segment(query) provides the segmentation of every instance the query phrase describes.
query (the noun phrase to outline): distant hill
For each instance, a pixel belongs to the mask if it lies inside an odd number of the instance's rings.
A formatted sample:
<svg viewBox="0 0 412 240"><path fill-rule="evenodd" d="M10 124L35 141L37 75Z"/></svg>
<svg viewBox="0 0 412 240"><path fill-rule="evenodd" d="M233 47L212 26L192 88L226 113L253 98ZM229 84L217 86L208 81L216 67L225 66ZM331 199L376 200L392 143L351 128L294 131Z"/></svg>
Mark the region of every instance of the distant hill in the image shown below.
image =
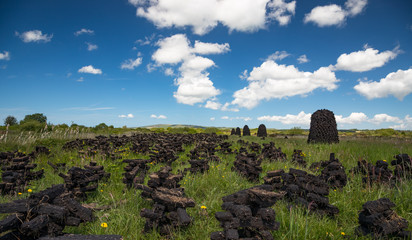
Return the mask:
<svg viewBox="0 0 412 240"><path fill-rule="evenodd" d="M182 128L186 127L191 128L196 128L205 129L208 127L193 125L176 124L158 124L154 125L143 126L140 128L146 128L150 129L155 128Z"/></svg>

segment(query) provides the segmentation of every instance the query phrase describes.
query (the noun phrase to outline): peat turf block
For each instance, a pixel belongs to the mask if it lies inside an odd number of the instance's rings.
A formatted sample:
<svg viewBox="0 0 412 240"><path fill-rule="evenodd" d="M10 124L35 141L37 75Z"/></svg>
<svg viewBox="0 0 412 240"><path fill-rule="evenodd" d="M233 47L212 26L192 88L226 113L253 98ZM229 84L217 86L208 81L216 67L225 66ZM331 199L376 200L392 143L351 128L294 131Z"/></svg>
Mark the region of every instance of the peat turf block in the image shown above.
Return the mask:
<svg viewBox="0 0 412 240"><path fill-rule="evenodd" d="M236 156L236 160L234 162L234 166L232 170L237 172L241 175L245 177L250 181L258 181L259 179L259 175L262 171L261 162L262 161L257 159L257 155L254 153L241 153Z"/></svg>
<svg viewBox="0 0 412 240"><path fill-rule="evenodd" d="M399 237L403 239L409 239L412 237L411 232L405 230L408 228L408 221L405 219L397 215L397 213L391 209L396 205L387 198L382 198L374 201L369 201L363 204L358 220L360 225L357 229L359 233L366 235L371 235L375 238L390 237Z"/></svg>
<svg viewBox="0 0 412 240"><path fill-rule="evenodd" d="M0 204L0 213L5 213L10 214L0 222L0 234L11 231L0 238L1 240L10 239L16 240L20 239L25 240L37 239L41 237L54 237L63 235L63 229L67 226L78 226L80 223L94 220L91 210L84 207L78 202L73 197L70 193L65 192L66 190L63 184L59 184L37 193L35 193L25 199L16 200L12 202Z"/></svg>
<svg viewBox="0 0 412 240"><path fill-rule="evenodd" d="M177 183L183 178L183 175L177 175L171 174L171 166L162 167L159 171L149 175L150 179L148 182L148 186L141 184L137 184L135 188L142 190L141 196L154 202L153 209L147 209L145 208L141 210L140 216L146 218L146 222L144 228L144 232L150 232L156 230L162 235L170 235L172 230L178 227L187 227L193 220L186 212L186 207L194 207L195 203L192 199L185 196L183 188L179 188L181 184Z"/></svg>
<svg viewBox="0 0 412 240"><path fill-rule="evenodd" d="M305 207L305 208L323 215L335 216L339 212L338 208L329 203L328 194L329 196L329 186L324 180L317 176L307 173L306 171L290 168L289 173L286 173L282 170L272 171L268 172L266 177L264 177L265 183L270 184L276 189L286 192L286 199L287 199Z"/></svg>
<svg viewBox="0 0 412 240"><path fill-rule="evenodd" d="M125 171L123 179L123 183L129 188L134 186L137 184L142 184L146 175L147 171L151 168L147 165L150 161L151 160L143 159L126 159L122 162L128 164L124 169Z"/></svg>
<svg viewBox="0 0 412 240"><path fill-rule="evenodd" d="M277 230L280 224L276 220L276 215L274 210L270 207L275 204L276 201L282 198L286 194L283 192L273 192L273 186L269 185L260 185L231 194L222 198L223 201L222 208L225 212L215 212L215 218L220 222L220 226L225 230L211 233L211 240L238 239L265 239L267 240L274 239L270 231Z"/></svg>
<svg viewBox="0 0 412 240"><path fill-rule="evenodd" d="M272 142L268 143L270 144L263 144L263 148L259 157L259 159L267 159L270 161L281 161L286 160L286 154L282 152L281 148L276 148L274 143Z"/></svg>
<svg viewBox="0 0 412 240"><path fill-rule="evenodd" d="M391 161L391 165L395 166L395 168L394 173L397 180L406 179L412 179L412 161L411 157L407 154L399 154L395 156L394 155L395 160Z"/></svg>

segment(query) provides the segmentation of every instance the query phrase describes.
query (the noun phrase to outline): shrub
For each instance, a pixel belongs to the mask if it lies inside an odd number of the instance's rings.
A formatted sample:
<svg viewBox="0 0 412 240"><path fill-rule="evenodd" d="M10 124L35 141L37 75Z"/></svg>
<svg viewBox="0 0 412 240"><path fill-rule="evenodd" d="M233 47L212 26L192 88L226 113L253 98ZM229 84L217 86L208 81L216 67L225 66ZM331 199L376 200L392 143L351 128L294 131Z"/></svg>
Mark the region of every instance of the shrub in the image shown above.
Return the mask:
<svg viewBox="0 0 412 240"><path fill-rule="evenodd" d="M20 125L21 130L25 131L29 131L40 132L43 128L44 130L45 124L43 123L41 123L35 120L28 120L30 121L26 121L21 124Z"/></svg>
<svg viewBox="0 0 412 240"><path fill-rule="evenodd" d="M213 133L217 134L219 131L219 129L215 127L208 127L210 128L206 128L204 132L207 133L212 134Z"/></svg>

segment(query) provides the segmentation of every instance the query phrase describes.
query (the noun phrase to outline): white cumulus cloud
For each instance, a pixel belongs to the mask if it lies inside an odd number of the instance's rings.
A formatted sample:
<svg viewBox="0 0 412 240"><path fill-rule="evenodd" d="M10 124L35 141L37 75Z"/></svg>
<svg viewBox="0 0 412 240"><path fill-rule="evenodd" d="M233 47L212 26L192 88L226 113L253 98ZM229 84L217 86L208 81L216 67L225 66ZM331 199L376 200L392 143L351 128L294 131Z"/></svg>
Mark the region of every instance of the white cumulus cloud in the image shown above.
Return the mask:
<svg viewBox="0 0 412 240"><path fill-rule="evenodd" d="M290 114L286 114L285 116L281 116L277 115L271 116L267 115L256 118L260 121L279 122L288 125L292 124L309 126L310 125L311 115L310 113L306 113L302 111L296 115Z"/></svg>
<svg viewBox="0 0 412 240"><path fill-rule="evenodd" d="M206 34L218 25L219 23L233 31L252 32L266 27L269 22L276 21L281 25L287 25L295 13L296 1L287 2L284 0L193 0L189 1L185 0L129 0L129 2L137 8L136 15L147 19L159 28L167 28L172 27L183 28L187 26L191 27L194 33L200 35Z"/></svg>
<svg viewBox="0 0 412 240"><path fill-rule="evenodd" d="M312 22L320 27L337 26L342 25L345 21L347 17L353 17L359 14L363 11L367 4L367 0L348 0L345 4L345 8L335 4L332 4L324 6L318 6L312 9L310 13L306 14L304 20L305 23Z"/></svg>
<svg viewBox="0 0 412 240"><path fill-rule="evenodd" d="M157 115L153 114L149 117L157 119L166 119L168 118L164 115Z"/></svg>
<svg viewBox="0 0 412 240"><path fill-rule="evenodd" d="M368 121L368 119L367 115L361 112L352 112L348 117L344 117L341 115L335 115L336 122L342 124L357 124Z"/></svg>
<svg viewBox="0 0 412 240"><path fill-rule="evenodd" d="M196 53L203 55L210 54L219 54L224 53L230 51L230 47L228 43L221 44L215 43L209 43L201 42L196 40L194 45L193 52Z"/></svg>
<svg viewBox="0 0 412 240"><path fill-rule="evenodd" d="M142 61L142 57L138 57L135 59L128 59L124 61L121 65L121 69L124 69L133 70L140 65L141 65Z"/></svg>
<svg viewBox="0 0 412 240"><path fill-rule="evenodd" d="M85 66L79 69L78 72L81 73L99 74L102 74L102 70L101 69L97 69L92 66L93 65L87 65L89 66Z"/></svg>
<svg viewBox="0 0 412 240"><path fill-rule="evenodd" d="M172 65L181 64L178 69L179 73L177 78L175 80L175 84L178 88L174 95L178 103L193 105L197 103L201 103L220 94L220 90L216 89L209 77L209 74L206 70L216 65L211 59L200 56L202 54L220 54L229 51L229 44L204 43L196 40L194 47L191 46L190 42L184 34L177 34L163 39L162 39L155 44L159 47L152 56L157 66L168 64ZM210 103L206 105L210 108Z"/></svg>
<svg viewBox="0 0 412 240"><path fill-rule="evenodd" d="M277 62L275 61L281 60L291 55L285 51L276 51L276 52L268 56L267 60L271 60Z"/></svg>
<svg viewBox="0 0 412 240"><path fill-rule="evenodd" d="M94 31L89 29L82 28L82 29L75 32L74 35L77 36L84 34L93 35L94 33Z"/></svg>
<svg viewBox="0 0 412 240"><path fill-rule="evenodd" d="M316 89L325 89L329 91L334 91L337 87L336 83L340 80L336 79L335 73L328 68L322 67L312 73L313 72L305 72L301 71L292 65L280 65L271 60L267 60L258 67L254 67L247 79L250 85L240 90L236 91L233 95L234 99L231 104L233 104L250 109L255 107L263 100L269 100L274 98L281 99L298 95L305 96Z"/></svg>
<svg viewBox="0 0 412 240"><path fill-rule="evenodd" d="M95 44L91 44L93 43L86 42L88 51L91 51L99 49L97 48L99 47Z"/></svg>
<svg viewBox="0 0 412 240"><path fill-rule="evenodd" d="M309 62L309 60L306 55L301 55L297 60L300 64Z"/></svg>
<svg viewBox="0 0 412 240"><path fill-rule="evenodd" d="M174 72L172 68L166 68L164 72L165 74L165 75L169 76L173 76L174 74Z"/></svg>
<svg viewBox="0 0 412 240"><path fill-rule="evenodd" d="M134 115L130 113L126 115L123 114L118 116L120 118L134 118Z"/></svg>
<svg viewBox="0 0 412 240"><path fill-rule="evenodd" d="M347 10L347 15L351 16L355 16L361 13L366 6L367 4L367 0L347 0L349 1L345 2L345 6Z"/></svg>
<svg viewBox="0 0 412 240"><path fill-rule="evenodd" d="M268 2L267 6L270 10L268 14L268 18L277 20L281 26L287 25L291 21L291 17L295 14L296 2L297 1L292 1L288 3L282 0L273 0L269 2Z"/></svg>
<svg viewBox="0 0 412 240"><path fill-rule="evenodd" d="M383 52L379 52L378 50L372 48L365 45L365 49L360 51L354 52L347 54L345 53L340 55L337 60L337 64L335 66L335 70L343 70L355 72L362 72L371 70L382 66L390 60L394 59L400 52L399 48L397 47L391 51L389 50Z"/></svg>
<svg viewBox="0 0 412 240"><path fill-rule="evenodd" d="M409 116L411 115L406 115L405 118L400 121L400 124L391 126L390 127L394 129L407 130L412 130L412 117Z"/></svg>
<svg viewBox="0 0 412 240"><path fill-rule="evenodd" d="M203 107L214 110L219 110L222 106L222 104L214 101L207 101L205 106Z"/></svg>
<svg viewBox="0 0 412 240"><path fill-rule="evenodd" d="M21 33L16 32L16 35L20 37L25 43L34 42L50 42L53 36L53 34L43 34L42 31L38 30L33 30L31 31L27 31L20 34Z"/></svg>
<svg viewBox="0 0 412 240"><path fill-rule="evenodd" d="M6 60L6 61L10 60L10 55L8 51L4 51L2 54L0 51L0 60Z"/></svg>
<svg viewBox="0 0 412 240"><path fill-rule="evenodd" d="M391 122L392 123L399 123L397 124L404 122L398 117L391 116L387 114L376 114L371 120L370 118L370 122L376 124L387 123Z"/></svg>
<svg viewBox="0 0 412 240"><path fill-rule="evenodd" d="M412 92L412 68L406 70L399 70L396 72L389 73L386 77L381 79L379 82L375 81L362 81L354 87L357 92L365 97L370 100L376 98L381 98L388 97L390 94L400 100L403 100L403 98Z"/></svg>
<svg viewBox="0 0 412 240"><path fill-rule="evenodd" d="M211 117L210 119L211 121L215 121L215 117Z"/></svg>

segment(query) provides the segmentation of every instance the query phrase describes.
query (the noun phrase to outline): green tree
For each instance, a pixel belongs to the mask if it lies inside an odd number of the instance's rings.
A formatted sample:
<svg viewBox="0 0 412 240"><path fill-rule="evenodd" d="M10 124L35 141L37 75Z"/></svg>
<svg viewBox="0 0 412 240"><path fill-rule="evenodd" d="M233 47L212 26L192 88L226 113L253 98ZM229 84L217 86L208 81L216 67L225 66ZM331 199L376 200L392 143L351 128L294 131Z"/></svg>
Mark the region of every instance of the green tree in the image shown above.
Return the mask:
<svg viewBox="0 0 412 240"><path fill-rule="evenodd" d="M93 128L96 130L103 130L108 129L108 127L105 123L101 123L97 125Z"/></svg>
<svg viewBox="0 0 412 240"><path fill-rule="evenodd" d="M10 125L10 126L17 125L17 123L18 123L16 118L13 116L9 115L9 117L8 115L4 121L4 124L5 126Z"/></svg>
<svg viewBox="0 0 412 240"><path fill-rule="evenodd" d="M40 123L46 123L47 121L47 117L42 113L36 113L34 114L26 115L22 122L36 121Z"/></svg>

